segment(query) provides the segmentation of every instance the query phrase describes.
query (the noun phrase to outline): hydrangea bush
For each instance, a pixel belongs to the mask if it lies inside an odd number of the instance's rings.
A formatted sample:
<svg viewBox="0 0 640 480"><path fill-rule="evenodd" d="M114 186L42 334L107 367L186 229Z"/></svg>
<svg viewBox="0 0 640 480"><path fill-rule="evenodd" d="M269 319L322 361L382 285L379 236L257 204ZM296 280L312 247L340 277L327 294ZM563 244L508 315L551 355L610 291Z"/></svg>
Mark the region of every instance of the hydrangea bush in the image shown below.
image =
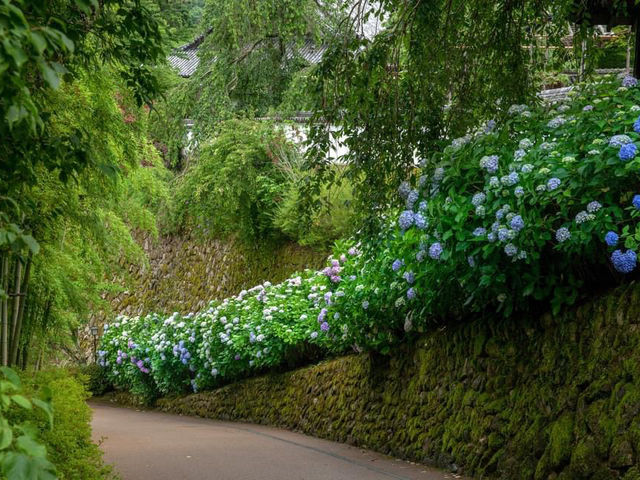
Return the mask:
<svg viewBox="0 0 640 480"><path fill-rule="evenodd" d="M557 310L603 285L607 285L635 270L640 232L635 225L640 212L640 161L636 144L640 138L640 89L627 79L610 79L576 89L570 101L558 105L529 107L525 105L512 106L504 123L491 122L424 159L411 180L401 184L398 194L404 208L390 213L379 236L336 245L336 253L322 272L306 272L279 285L265 284L218 303L197 314L118 319L105 333L100 359L117 385L140 391L169 391L206 388L286 361L291 348L312 343L328 351L374 349L385 353L408 332L426 330L475 312L498 311L505 315L537 306Z"/></svg>

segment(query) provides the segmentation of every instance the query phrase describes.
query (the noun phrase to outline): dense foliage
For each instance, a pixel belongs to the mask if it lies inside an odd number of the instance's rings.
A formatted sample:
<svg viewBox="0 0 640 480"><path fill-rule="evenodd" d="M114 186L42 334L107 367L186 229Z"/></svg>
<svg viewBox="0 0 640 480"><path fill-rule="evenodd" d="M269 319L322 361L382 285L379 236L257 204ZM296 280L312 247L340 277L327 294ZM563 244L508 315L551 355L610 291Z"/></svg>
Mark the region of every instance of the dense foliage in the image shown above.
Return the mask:
<svg viewBox="0 0 640 480"><path fill-rule="evenodd" d="M341 246L325 270L292 278L279 285L264 284L221 302L213 302L208 310L188 315L120 317L106 329L99 357L115 384L148 395L182 390L191 383L193 389L204 388L286 361L291 349L313 344L327 351L367 348L385 352L411 330L423 331L475 312L501 310L505 315L538 307L556 310L635 269L638 240L635 223L640 205L637 148L640 129L640 90L635 79L626 76L621 87L619 80L584 85L563 105L534 107L515 105L509 109L509 118L499 125L491 121L421 161L421 167L415 171L416 187L404 182L399 193L406 205L404 211L390 211L386 226L376 238Z"/></svg>

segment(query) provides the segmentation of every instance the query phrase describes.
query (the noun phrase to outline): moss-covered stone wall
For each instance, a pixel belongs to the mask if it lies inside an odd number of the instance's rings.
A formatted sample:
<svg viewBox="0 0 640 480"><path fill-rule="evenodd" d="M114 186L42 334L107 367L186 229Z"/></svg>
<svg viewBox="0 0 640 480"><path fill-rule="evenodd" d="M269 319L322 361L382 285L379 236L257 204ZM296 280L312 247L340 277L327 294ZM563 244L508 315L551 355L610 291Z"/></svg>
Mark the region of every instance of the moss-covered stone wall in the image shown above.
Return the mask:
<svg viewBox="0 0 640 480"><path fill-rule="evenodd" d="M287 373L246 380L211 392L158 400L158 407L172 412L269 424L370 448L399 457L436 464L480 478L527 479L609 479L640 480L640 286L631 285L555 317L502 319L498 317L478 320L430 334L396 351L393 356L353 355Z"/></svg>
<svg viewBox="0 0 640 480"><path fill-rule="evenodd" d="M167 313L177 312L186 313L199 310L213 299L221 299L237 294L243 289L252 287L265 281L276 283L282 281L295 272L308 268L319 269L329 253L304 247L294 243L248 247L232 240L200 240L188 235L162 237L156 242L146 239L140 240L149 258L149 264L146 268L130 267L131 277L126 291L111 296L110 303L115 313L133 315L150 312Z"/></svg>

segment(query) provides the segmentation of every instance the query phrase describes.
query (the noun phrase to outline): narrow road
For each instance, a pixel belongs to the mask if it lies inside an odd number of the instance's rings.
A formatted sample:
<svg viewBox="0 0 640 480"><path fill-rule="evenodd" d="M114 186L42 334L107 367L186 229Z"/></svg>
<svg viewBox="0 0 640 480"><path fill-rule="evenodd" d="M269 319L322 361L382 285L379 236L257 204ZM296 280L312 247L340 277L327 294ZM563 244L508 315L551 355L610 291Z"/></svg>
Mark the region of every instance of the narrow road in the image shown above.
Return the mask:
<svg viewBox="0 0 640 480"><path fill-rule="evenodd" d="M362 449L278 429L250 424L224 422L116 407L102 403L90 403L94 413L93 423L93 440L101 444L107 463L113 464L124 480L439 480L461 478L460 476L397 460Z"/></svg>

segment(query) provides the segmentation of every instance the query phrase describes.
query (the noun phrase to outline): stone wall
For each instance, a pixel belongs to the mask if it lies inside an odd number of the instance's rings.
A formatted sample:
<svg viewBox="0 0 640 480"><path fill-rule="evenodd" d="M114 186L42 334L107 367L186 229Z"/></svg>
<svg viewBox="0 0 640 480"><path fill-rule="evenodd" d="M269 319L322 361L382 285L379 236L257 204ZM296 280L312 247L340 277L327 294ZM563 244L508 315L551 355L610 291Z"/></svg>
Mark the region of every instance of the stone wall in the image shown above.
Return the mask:
<svg viewBox="0 0 640 480"><path fill-rule="evenodd" d="M243 289L252 287L265 281L281 282L295 272L307 268L320 269L329 252L302 247L295 243L286 243L275 245L265 245L253 248L231 240L199 240L187 235L161 237L156 243L147 238L141 241L149 258L149 266L142 268L131 266L129 288L125 291L112 296L109 300L114 311L121 314L132 315L151 312L171 313L175 311L187 313L201 309L212 299L222 299L237 294Z"/></svg>
<svg viewBox="0 0 640 480"><path fill-rule="evenodd" d="M239 420L274 425L381 451L399 457L438 465L479 478L528 479L609 479L640 480L640 377L640 286L631 285L554 317L503 319L499 317L480 319L429 334L395 352L393 356L363 355L347 356L288 373L271 375L240 382L209 392L159 400L157 406L166 411L227 420Z"/></svg>

